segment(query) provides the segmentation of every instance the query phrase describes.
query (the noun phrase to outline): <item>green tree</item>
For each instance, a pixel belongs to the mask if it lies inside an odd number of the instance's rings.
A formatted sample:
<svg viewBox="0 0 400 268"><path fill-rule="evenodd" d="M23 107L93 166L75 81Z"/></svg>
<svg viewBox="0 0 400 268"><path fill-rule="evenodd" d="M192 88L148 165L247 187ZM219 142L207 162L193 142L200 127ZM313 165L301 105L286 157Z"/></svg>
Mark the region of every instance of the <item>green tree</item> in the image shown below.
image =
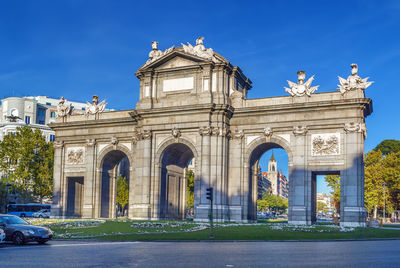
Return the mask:
<svg viewBox="0 0 400 268"><path fill-rule="evenodd" d="M189 170L187 177L187 186L186 188L187 192L186 207L188 208L192 208L194 205L194 172L191 170Z"/></svg>
<svg viewBox="0 0 400 268"><path fill-rule="evenodd" d="M117 180L117 186L116 201L119 206L122 210L123 214L124 217L125 215L125 208L129 201L129 188L128 184L127 179L120 174L119 173Z"/></svg>
<svg viewBox="0 0 400 268"><path fill-rule="evenodd" d="M319 201L317 203L317 211L322 211L324 212L326 207L328 206L323 202Z"/></svg>
<svg viewBox="0 0 400 268"><path fill-rule="evenodd" d="M365 205L366 209L369 214L373 212L373 217L377 216L377 209L383 210L384 205L386 212L390 213L395 209L400 209L400 152L392 152L385 155L379 150L372 150L366 154L365 159Z"/></svg>
<svg viewBox="0 0 400 268"><path fill-rule="evenodd" d="M330 188L332 189L331 193L333 196L335 207L338 212L340 209L340 176L338 175L327 175L325 178L325 180Z"/></svg>
<svg viewBox="0 0 400 268"><path fill-rule="evenodd" d="M380 151L384 154L382 155L386 155L393 152L395 153L400 152L400 140L386 139L388 140L384 140L376 146L374 150L377 151L379 150Z"/></svg>
<svg viewBox="0 0 400 268"><path fill-rule="evenodd" d="M29 201L31 193L41 201L46 197L51 197L53 184L52 182L53 168L53 151L52 144L46 143L45 139L41 131L37 129L33 131L30 127L25 126L18 129L16 133L11 135L5 136L2 142L0 142L0 170L4 175L3 180L8 183L12 184L21 195L25 202Z"/></svg>
<svg viewBox="0 0 400 268"><path fill-rule="evenodd" d="M257 200L257 207L264 210L268 208L270 210L283 212L284 211L288 208L288 200L276 195L273 195L268 192L264 192L262 200Z"/></svg>
<svg viewBox="0 0 400 268"><path fill-rule="evenodd" d="M6 200L8 196L7 189L7 183L1 179L0 180L0 213L5 213L6 211L6 204L7 206Z"/></svg>

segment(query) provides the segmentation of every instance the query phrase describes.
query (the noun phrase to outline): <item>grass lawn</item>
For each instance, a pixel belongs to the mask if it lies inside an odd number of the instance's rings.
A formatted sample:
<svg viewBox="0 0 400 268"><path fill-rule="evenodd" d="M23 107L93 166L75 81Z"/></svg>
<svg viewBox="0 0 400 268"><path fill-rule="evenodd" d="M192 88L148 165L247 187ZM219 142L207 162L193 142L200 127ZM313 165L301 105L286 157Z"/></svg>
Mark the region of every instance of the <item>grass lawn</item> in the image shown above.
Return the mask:
<svg viewBox="0 0 400 268"><path fill-rule="evenodd" d="M143 241L166 240L190 240L197 241L209 239L209 230L207 225L202 223L178 221L174 222L160 221L155 222L126 220L122 221L79 220L71 221L59 220L51 222L45 220L34 224L45 225L51 228L55 234L55 239L59 238L66 239L86 239L90 238L114 241ZM280 223L260 223L258 224L215 224L214 240L257 240L261 241L276 240L312 240L347 239L390 238L400 238L400 230L389 230L370 228L359 228L343 229L331 225L299 226L292 226Z"/></svg>
<svg viewBox="0 0 400 268"><path fill-rule="evenodd" d="M400 228L400 224L383 224L383 227L398 228Z"/></svg>

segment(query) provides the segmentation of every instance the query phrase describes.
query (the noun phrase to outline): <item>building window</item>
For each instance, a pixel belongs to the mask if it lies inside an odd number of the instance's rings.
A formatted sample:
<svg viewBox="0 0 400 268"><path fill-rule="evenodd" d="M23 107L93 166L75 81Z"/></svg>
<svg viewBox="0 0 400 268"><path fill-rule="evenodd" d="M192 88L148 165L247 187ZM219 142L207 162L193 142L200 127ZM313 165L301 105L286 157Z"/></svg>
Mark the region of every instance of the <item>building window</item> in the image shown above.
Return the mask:
<svg viewBox="0 0 400 268"><path fill-rule="evenodd" d="M30 123L30 116L25 116L25 121L26 125L29 125Z"/></svg>
<svg viewBox="0 0 400 268"><path fill-rule="evenodd" d="M37 116L36 121L39 125L40 124L44 125L46 120L46 109L42 108L39 108L37 111Z"/></svg>
<svg viewBox="0 0 400 268"><path fill-rule="evenodd" d="M46 101L46 105L51 106L51 103L47 102Z"/></svg>
<svg viewBox="0 0 400 268"><path fill-rule="evenodd" d="M38 109L38 116L44 117L45 115L45 109Z"/></svg>
<svg viewBox="0 0 400 268"><path fill-rule="evenodd" d="M53 142L55 139L55 135L50 134L50 142Z"/></svg>
<svg viewBox="0 0 400 268"><path fill-rule="evenodd" d="M52 119L53 118L56 118L56 113L52 111L50 115Z"/></svg>

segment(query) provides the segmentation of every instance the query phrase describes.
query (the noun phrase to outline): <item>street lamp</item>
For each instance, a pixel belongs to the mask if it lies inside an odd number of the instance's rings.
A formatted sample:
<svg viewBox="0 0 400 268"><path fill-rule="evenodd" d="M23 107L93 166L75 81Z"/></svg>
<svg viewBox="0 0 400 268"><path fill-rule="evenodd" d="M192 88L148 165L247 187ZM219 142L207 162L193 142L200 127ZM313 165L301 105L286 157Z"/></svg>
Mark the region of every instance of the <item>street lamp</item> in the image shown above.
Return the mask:
<svg viewBox="0 0 400 268"><path fill-rule="evenodd" d="M7 202L5 202L6 214L8 211L7 212L7 207L9 200L9 188L11 185L12 184L8 183L6 185L6 197L5 201Z"/></svg>
<svg viewBox="0 0 400 268"><path fill-rule="evenodd" d="M385 220L385 198L386 200L385 196L386 188L386 183L384 182L382 183L383 191L383 204L384 202L383 209L383 223Z"/></svg>

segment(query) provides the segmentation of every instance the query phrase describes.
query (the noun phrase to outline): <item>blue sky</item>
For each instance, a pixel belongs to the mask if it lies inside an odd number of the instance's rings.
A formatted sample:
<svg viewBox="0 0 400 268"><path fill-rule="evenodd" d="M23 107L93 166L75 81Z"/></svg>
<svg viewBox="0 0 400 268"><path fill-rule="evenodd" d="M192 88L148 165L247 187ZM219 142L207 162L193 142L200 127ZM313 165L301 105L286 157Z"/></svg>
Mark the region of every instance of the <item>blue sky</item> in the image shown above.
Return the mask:
<svg viewBox="0 0 400 268"><path fill-rule="evenodd" d="M205 44L231 61L233 65L238 65L253 82L253 88L249 94L250 98L287 95L283 88L288 80L294 81L298 70L305 70L308 76L315 74L315 85L320 85L318 92L335 91L338 83L337 76L347 77L350 72L350 63L358 63L360 77L367 77L376 82L366 90L366 96L373 99L374 113L367 119L368 137L366 141L366 151L373 149L382 139L400 139L400 124L397 116L400 93L398 87L400 59L400 1L224 1L175 1L171 2L143 1L55 1L0 1L0 97L32 95L45 95L57 98L63 96L70 100L85 102L94 94L106 99L109 107L117 109L133 109L138 98L138 80L133 74L146 60L153 40L158 41L161 49L189 41L193 44L197 36L205 36Z"/></svg>

